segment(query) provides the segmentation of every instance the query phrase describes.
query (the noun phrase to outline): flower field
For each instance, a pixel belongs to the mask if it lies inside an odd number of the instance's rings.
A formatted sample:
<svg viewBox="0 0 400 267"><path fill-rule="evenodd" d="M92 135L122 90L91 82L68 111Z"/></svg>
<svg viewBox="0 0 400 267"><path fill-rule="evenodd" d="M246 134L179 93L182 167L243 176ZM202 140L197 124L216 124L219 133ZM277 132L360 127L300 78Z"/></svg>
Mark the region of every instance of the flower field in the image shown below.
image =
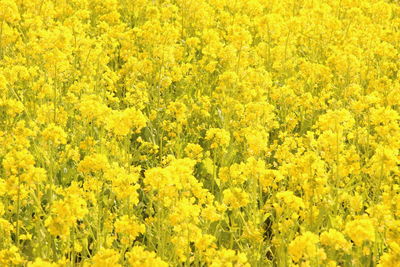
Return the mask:
<svg viewBox="0 0 400 267"><path fill-rule="evenodd" d="M151 267L178 266L246 267L253 266L367 266L400 267L400 2L392 0L206 0L0 0L0 266L46 267L51 266L139 266Z"/></svg>

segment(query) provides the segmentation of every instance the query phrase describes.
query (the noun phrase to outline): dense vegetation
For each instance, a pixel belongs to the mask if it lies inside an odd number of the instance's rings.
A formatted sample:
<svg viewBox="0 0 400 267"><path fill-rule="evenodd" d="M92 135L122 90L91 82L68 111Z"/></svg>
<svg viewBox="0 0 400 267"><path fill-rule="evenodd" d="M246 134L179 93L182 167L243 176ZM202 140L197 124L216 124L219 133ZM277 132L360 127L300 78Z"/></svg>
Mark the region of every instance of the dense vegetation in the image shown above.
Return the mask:
<svg viewBox="0 0 400 267"><path fill-rule="evenodd" d="M0 266L7 266L382 266L400 266L400 172L399 168L400 130L400 72L400 7L398 1L357 0L12 0L0 0Z"/></svg>

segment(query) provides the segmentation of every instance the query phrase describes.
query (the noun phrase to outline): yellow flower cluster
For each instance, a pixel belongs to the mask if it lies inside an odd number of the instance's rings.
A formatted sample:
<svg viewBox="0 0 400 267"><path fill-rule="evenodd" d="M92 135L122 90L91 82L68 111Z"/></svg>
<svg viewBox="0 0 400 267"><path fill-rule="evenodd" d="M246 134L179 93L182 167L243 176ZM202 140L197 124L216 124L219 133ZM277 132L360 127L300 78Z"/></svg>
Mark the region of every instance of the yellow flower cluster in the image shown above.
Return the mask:
<svg viewBox="0 0 400 267"><path fill-rule="evenodd" d="M400 4L393 0L57 0L0 0L0 266L316 266L400 266Z"/></svg>

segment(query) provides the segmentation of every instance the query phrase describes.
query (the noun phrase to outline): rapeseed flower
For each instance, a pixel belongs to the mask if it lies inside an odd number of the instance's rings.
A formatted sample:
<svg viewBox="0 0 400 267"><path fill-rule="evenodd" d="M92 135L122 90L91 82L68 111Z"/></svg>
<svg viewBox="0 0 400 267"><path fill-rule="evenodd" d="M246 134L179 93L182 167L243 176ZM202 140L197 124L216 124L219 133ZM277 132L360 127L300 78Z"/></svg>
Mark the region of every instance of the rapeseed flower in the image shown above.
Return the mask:
<svg viewBox="0 0 400 267"><path fill-rule="evenodd" d="M397 266L399 261L400 171L400 113L399 48L400 8L397 1L375 0L307 0L303 1L227 0L166 1L88 0L57 1L53 0L0 0L0 265L55 266L276 266L351 266Z"/></svg>

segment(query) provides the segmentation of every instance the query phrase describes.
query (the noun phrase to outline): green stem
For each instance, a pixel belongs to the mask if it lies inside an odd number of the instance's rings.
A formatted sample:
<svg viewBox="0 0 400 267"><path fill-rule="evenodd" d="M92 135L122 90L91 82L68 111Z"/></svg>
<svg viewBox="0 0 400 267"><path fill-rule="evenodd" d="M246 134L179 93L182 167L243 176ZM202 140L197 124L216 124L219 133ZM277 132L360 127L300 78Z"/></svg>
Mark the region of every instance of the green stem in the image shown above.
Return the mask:
<svg viewBox="0 0 400 267"><path fill-rule="evenodd" d="M215 195L215 192L214 185L216 182L216 151L214 151L213 158L213 178L211 184L212 188L211 192Z"/></svg>
<svg viewBox="0 0 400 267"><path fill-rule="evenodd" d="M72 232L71 235L71 256L72 266L76 266L76 255L74 246L75 240L75 234L74 227L71 232Z"/></svg>
<svg viewBox="0 0 400 267"><path fill-rule="evenodd" d="M3 50L2 42L3 36L3 32L4 18L1 22L0 29L0 59L2 59L4 55Z"/></svg>
<svg viewBox="0 0 400 267"><path fill-rule="evenodd" d="M19 249L19 236L20 228L19 224L20 208L20 178L18 175L18 179L17 196L17 202L16 219L16 244Z"/></svg>
<svg viewBox="0 0 400 267"><path fill-rule="evenodd" d="M99 251L101 247L101 220L102 206L101 202L102 204L101 197L102 189L103 188L99 189L98 202L98 218L97 235L97 251Z"/></svg>
<svg viewBox="0 0 400 267"><path fill-rule="evenodd" d="M54 100L53 106L54 104L54 123L56 123L56 119L57 105L57 69L55 65L55 73L54 90L54 98L53 102Z"/></svg>

